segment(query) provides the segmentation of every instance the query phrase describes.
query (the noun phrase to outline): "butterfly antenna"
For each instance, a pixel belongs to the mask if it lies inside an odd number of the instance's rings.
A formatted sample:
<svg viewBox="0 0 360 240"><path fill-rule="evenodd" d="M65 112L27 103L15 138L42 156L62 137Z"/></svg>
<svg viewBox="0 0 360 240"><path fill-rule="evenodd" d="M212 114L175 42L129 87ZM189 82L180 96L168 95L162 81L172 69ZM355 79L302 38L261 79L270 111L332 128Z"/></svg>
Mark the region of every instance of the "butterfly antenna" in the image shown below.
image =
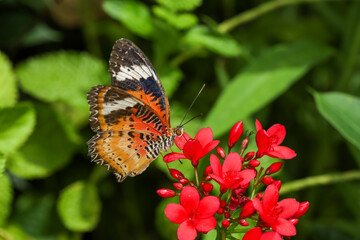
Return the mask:
<svg viewBox="0 0 360 240"><path fill-rule="evenodd" d="M187 115L191 109L193 105L203 90L205 86L205 82L203 85L196 96L188 109L183 118L180 124L180 126L182 126L186 124L187 123L183 124L182 124L185 119ZM197 117L201 116L199 115L197 116L195 117ZM192 117L191 121L193 119Z"/></svg>
<svg viewBox="0 0 360 240"><path fill-rule="evenodd" d="M198 115L193 117L189 120L184 123L185 124L180 125L181 127L185 125L196 118L200 117L204 114L201 113L199 114Z"/></svg>

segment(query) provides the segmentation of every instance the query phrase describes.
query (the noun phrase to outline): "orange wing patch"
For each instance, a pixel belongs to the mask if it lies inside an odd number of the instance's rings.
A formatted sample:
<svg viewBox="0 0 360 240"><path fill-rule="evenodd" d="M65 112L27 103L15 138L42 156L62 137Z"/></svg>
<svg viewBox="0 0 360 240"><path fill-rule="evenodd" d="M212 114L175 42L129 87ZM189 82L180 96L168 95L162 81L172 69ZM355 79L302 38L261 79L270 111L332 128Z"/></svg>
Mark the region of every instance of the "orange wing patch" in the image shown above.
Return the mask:
<svg viewBox="0 0 360 240"><path fill-rule="evenodd" d="M149 134L141 132L127 131L108 131L106 132L98 133L88 142L89 150L89 155L91 156L91 160L97 163L108 167L108 169L113 171L116 177L119 182L123 181L128 176L135 176L143 172L149 165L156 158L160 152L160 146L159 142L163 139L159 137L155 138L154 134Z"/></svg>

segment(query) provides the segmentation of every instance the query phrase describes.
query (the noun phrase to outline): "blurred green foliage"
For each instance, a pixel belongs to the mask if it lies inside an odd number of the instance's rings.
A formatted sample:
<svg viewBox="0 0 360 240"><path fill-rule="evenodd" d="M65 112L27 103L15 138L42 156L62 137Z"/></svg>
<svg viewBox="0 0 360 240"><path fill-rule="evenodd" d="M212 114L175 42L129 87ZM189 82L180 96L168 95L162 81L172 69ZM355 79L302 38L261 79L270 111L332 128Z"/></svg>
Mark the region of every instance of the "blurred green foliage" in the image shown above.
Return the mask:
<svg viewBox="0 0 360 240"><path fill-rule="evenodd" d="M294 197L301 201L310 201L310 211L298 222L296 239L360 239L360 184L360 1L292 0L212 1L190 0L160 0L152 1L118 0L80 0L66 1L44 0L2 0L0 6L0 239L13 240L48 239L175 239L177 226L169 222L163 213L166 204L174 199L161 200L154 192L160 188L172 188L165 164L158 158L144 174L119 184L105 168L89 162L86 142L92 135L88 123L89 110L85 94L96 84L110 85L110 76L106 71L110 50L116 39L127 38L135 42L149 57L158 73L170 100L172 125L178 124L203 83L207 86L189 115L204 113L204 117L196 119L184 127L192 137L200 128L210 126L225 148L228 131L235 122L244 120L246 130L254 130L254 118L260 119L265 129L275 123L285 124L287 131L285 144L297 152L297 158L285 162L285 167L276 177L283 181L286 197ZM188 161L172 163L172 167L181 169L188 178L193 174ZM203 237L208 240L217 238L214 231ZM204 168L209 162L205 159L200 167Z"/></svg>

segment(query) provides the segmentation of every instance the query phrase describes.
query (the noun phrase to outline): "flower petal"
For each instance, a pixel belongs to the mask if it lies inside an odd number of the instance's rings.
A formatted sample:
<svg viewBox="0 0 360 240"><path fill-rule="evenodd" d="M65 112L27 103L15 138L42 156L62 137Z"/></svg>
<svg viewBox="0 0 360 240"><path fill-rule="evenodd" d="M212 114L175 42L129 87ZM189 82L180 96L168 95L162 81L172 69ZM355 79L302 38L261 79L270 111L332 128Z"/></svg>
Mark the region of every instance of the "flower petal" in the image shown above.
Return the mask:
<svg viewBox="0 0 360 240"><path fill-rule="evenodd" d="M276 232L272 231L267 231L269 232L265 232L264 235L263 233L260 239L261 240L282 240L282 238L280 234Z"/></svg>
<svg viewBox="0 0 360 240"><path fill-rule="evenodd" d="M296 155L296 153L291 149L285 146L272 146L272 151L269 151L265 154L271 157L282 159L291 159L295 157Z"/></svg>
<svg viewBox="0 0 360 240"><path fill-rule="evenodd" d="M203 149L199 141L198 140L190 139L184 146L183 151L186 156L192 161L197 161L202 157L200 157L202 153L202 149Z"/></svg>
<svg viewBox="0 0 360 240"><path fill-rule="evenodd" d="M242 240L259 240L262 235L262 231L260 227L257 227L253 228L247 232L246 233L243 237Z"/></svg>
<svg viewBox="0 0 360 240"><path fill-rule="evenodd" d="M286 133L285 127L283 125L279 124L274 124L276 125L271 126L267 131L268 136L273 137L277 137L272 139L276 139L276 141L272 143L279 146L283 141L285 137Z"/></svg>
<svg viewBox="0 0 360 240"><path fill-rule="evenodd" d="M272 226L273 230L284 236L292 236L296 235L296 229L294 225L290 222L282 218L278 218L277 223L276 225Z"/></svg>
<svg viewBox="0 0 360 240"><path fill-rule="evenodd" d="M196 221L195 228L200 232L206 233L210 231L215 228L217 223L215 218L213 217L208 217L210 218L199 219L199 221Z"/></svg>
<svg viewBox="0 0 360 240"><path fill-rule="evenodd" d="M281 207L283 209L281 213L278 216L281 218L287 219L294 216L297 211L299 208L300 203L294 199L290 198L289 199L285 199L280 201L277 205L277 207Z"/></svg>
<svg viewBox="0 0 360 240"><path fill-rule="evenodd" d="M221 185L221 186L224 185L224 179L220 176L215 175L213 174L208 175L215 181Z"/></svg>
<svg viewBox="0 0 360 240"><path fill-rule="evenodd" d="M178 224L183 222L188 219L188 214L184 207L179 204L171 203L167 205L165 209L165 214L170 221Z"/></svg>
<svg viewBox="0 0 360 240"><path fill-rule="evenodd" d="M245 185L249 183L249 182L253 180L256 175L256 174L255 170L251 169L247 169L242 171L239 173L239 177L243 180L240 181L240 185Z"/></svg>
<svg viewBox="0 0 360 240"><path fill-rule="evenodd" d="M187 156L183 154L174 152L175 153L170 153L164 156L163 160L166 164L167 163L177 160L182 159L187 159Z"/></svg>
<svg viewBox="0 0 360 240"><path fill-rule="evenodd" d="M220 199L214 196L207 196L200 200L200 201L199 205L197 209L199 213L199 218L208 218L212 216L216 213L220 206Z"/></svg>
<svg viewBox="0 0 360 240"><path fill-rule="evenodd" d="M259 120L257 118L255 124L257 132L262 129L263 129L263 128Z"/></svg>
<svg viewBox="0 0 360 240"><path fill-rule="evenodd" d="M211 168L213 172L213 176L214 175L221 177L222 177L222 168L221 163L217 156L213 154L211 154L210 157L210 162Z"/></svg>
<svg viewBox="0 0 360 240"><path fill-rule="evenodd" d="M203 147L204 147L210 142L213 140L213 133L210 127L206 127L208 128L202 128L196 135L194 139L198 140Z"/></svg>
<svg viewBox="0 0 360 240"><path fill-rule="evenodd" d="M225 160L223 164L223 170L222 168L223 173L230 172L237 172L241 170L242 164L240 156L237 152L232 152L230 153L229 153Z"/></svg>
<svg viewBox="0 0 360 240"><path fill-rule="evenodd" d="M277 202L278 200L279 195L279 191L277 187L273 184L270 184L266 189L264 193L263 200L262 198L263 205L266 210L269 210L273 208Z"/></svg>
<svg viewBox="0 0 360 240"><path fill-rule="evenodd" d="M182 133L184 134L179 137L176 137L175 142L176 145L182 152L184 144L189 140L192 138L185 132Z"/></svg>
<svg viewBox="0 0 360 240"><path fill-rule="evenodd" d="M260 152L266 152L269 148L269 138L265 131L265 130L262 129L258 131L255 138L259 153Z"/></svg>
<svg viewBox="0 0 360 240"><path fill-rule="evenodd" d="M200 159L201 158L203 157L207 154L217 146L220 142L219 140L214 140L216 141L212 141L207 144L203 149L201 155Z"/></svg>
<svg viewBox="0 0 360 240"><path fill-rule="evenodd" d="M259 199L257 198L255 198L251 201L253 201L253 205L254 207L260 215L264 215L264 210L263 205Z"/></svg>
<svg viewBox="0 0 360 240"><path fill-rule="evenodd" d="M181 223L177 231L177 235L179 240L193 240L196 238L197 234L197 232L195 228L191 222L192 221L188 220L182 223Z"/></svg>
<svg viewBox="0 0 360 240"><path fill-rule="evenodd" d="M200 196L197 190L193 187L188 185L189 186L184 187L180 194L180 204L186 209L189 214L192 210L197 209L198 206L200 201Z"/></svg>

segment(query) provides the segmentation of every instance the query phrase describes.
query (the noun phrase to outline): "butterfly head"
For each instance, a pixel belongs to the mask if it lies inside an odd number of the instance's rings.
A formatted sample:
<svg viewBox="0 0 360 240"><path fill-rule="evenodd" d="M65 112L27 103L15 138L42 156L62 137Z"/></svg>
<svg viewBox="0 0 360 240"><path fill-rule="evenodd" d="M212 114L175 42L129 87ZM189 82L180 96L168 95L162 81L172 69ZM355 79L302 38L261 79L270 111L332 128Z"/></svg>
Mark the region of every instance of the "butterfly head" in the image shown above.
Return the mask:
<svg viewBox="0 0 360 240"><path fill-rule="evenodd" d="M181 125L179 126L177 126L174 130L175 135L179 137L182 136L183 132L183 126Z"/></svg>

